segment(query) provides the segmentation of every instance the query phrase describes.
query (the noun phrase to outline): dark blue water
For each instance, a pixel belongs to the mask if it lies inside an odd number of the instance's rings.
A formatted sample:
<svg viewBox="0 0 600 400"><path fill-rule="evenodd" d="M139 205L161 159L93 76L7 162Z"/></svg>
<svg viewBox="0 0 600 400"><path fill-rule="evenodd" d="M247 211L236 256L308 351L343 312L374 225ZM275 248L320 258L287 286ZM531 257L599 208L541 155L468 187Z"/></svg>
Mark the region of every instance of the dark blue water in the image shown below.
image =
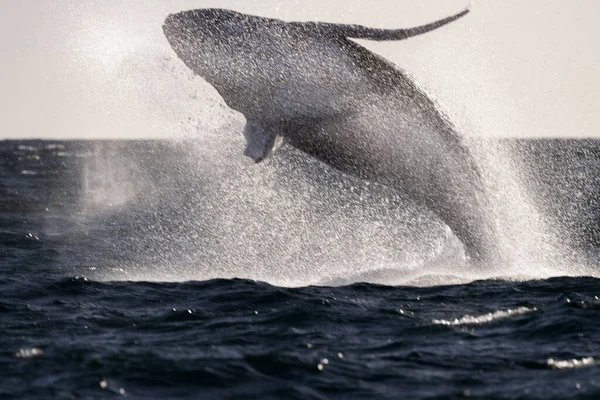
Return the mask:
<svg viewBox="0 0 600 400"><path fill-rule="evenodd" d="M189 143L131 142L124 143L9 141L0 144L0 398L39 399L129 398L150 399L244 398L353 399L378 398L436 399L600 399L600 280L592 277L560 277L538 280L492 280L422 287L356 283L339 287L307 286L288 288L235 277L240 271L231 266L244 265L245 277L272 277L271 282L285 281L286 274L297 274L292 282L311 281L312 269L294 270L291 259L273 260L277 247L244 246L259 234L239 231L202 199L213 195L209 171L198 173L197 160L189 156ZM598 253L598 192L600 143L593 141L534 141L517 143L524 159L533 160L526 171L544 208L556 207L553 224L573 243L573 251L594 260ZM396 218L392 211L374 216L358 212L360 204L333 219ZM344 193L345 179L328 176L312 186L337 184ZM229 230L233 230L240 247L219 245ZM326 253L339 251L330 245L316 248L312 251L327 262ZM244 196L234 200L218 195L232 213ZM361 201L372 202L379 198L370 192L358 190ZM311 165L307 174L321 177L329 172ZM276 265L268 274L252 258ZM206 268L210 259L219 259L219 264ZM392 200L388 207L393 210L401 200ZM221 275L232 279L203 279ZM273 224L265 213L265 225Z"/></svg>

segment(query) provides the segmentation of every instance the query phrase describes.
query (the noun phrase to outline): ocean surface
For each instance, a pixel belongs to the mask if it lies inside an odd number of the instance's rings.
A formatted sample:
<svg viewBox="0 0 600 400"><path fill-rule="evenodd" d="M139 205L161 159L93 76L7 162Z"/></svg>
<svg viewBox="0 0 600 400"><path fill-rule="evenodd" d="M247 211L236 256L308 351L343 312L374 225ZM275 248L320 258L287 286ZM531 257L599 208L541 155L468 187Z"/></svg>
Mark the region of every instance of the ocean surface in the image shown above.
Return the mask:
<svg viewBox="0 0 600 400"><path fill-rule="evenodd" d="M0 141L0 399L241 399L600 399L600 224L600 142L591 140L538 140L510 142L521 179L544 224L561 245L561 252L542 251L543 264L513 269L491 265L487 275L465 269L452 238L431 212L382 187L354 180L286 148L272 160L257 166L243 162L239 148L214 142L174 141ZM539 234L518 229L523 238Z"/></svg>

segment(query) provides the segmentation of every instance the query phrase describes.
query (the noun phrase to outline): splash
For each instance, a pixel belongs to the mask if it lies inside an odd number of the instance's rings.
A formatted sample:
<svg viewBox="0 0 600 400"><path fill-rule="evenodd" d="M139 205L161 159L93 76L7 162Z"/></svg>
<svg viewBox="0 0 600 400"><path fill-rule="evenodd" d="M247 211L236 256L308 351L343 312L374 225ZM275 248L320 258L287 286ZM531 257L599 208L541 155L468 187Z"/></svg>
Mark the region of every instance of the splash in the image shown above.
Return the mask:
<svg viewBox="0 0 600 400"><path fill-rule="evenodd" d="M403 271L416 270L425 259L434 257L447 239L447 230L430 211L386 188L344 176L291 148L284 148L279 156L261 166L246 163L239 153L238 140L222 140L233 135L225 133L193 141L166 141L136 145L136 151L131 151L131 143L113 143L111 148L99 147L97 153L86 161L95 165L105 157L111 168L86 168L84 185L92 171L99 173L92 180L103 183L82 192L81 203L89 205L84 211L86 229L92 227L89 236L96 244L105 243L92 262L96 279L190 280L237 277L262 280L279 285L294 286L328 282L335 283L354 275L366 274L375 269L393 270L397 282ZM145 179L136 179L124 192L117 187L128 174L132 162L145 173ZM377 280L381 283L391 282L383 275Z"/></svg>
<svg viewBox="0 0 600 400"><path fill-rule="evenodd" d="M496 321L513 317L537 311L537 308L518 307L514 309L500 310L481 315L474 315L476 316L467 315L452 320L434 319L432 322L437 325L458 326L463 325L477 325L495 322Z"/></svg>
<svg viewBox="0 0 600 400"><path fill-rule="evenodd" d="M423 286L467 282L477 279L533 279L561 275L580 275L590 271L576 264L566 265L560 255L569 243L556 241L547 218L526 195L527 191L519 185L518 163L500 163L497 149L507 144L480 143L477 154L492 167L484 171L493 199L491 211L498 225L503 248L511 255L511 261L484 271L472 268L465 260L461 243L431 211L388 188L344 175L290 147L285 147L268 162L256 166L242 158L241 120L232 119L229 126L196 137L150 142L108 142L93 147L93 156L88 156L82 177L81 218L91 242L81 247L97 249L86 260L86 276L103 280L177 281L235 277L260 280L282 286L339 285L362 281L393 285L407 284Z"/></svg>
<svg viewBox="0 0 600 400"><path fill-rule="evenodd" d="M524 165L510 144L494 141L469 139L469 145L482 170L491 201L489 209L498 229L498 244L507 256L505 263L475 269L466 262L461 244L431 211L389 188L344 175L289 147L285 147L271 160L256 167L242 157L243 120L220 101L209 102L199 107L195 102L199 88L215 91L197 80L174 59L149 57L153 62L146 63L140 73L138 64L120 60L118 69L145 75L176 76L173 81L154 81L145 88L123 88L138 91L141 99L146 90L165 99L167 112L158 104L147 104L147 111L171 122L161 124L166 130L179 132L176 138L150 144L112 143L96 146L84 165L82 177L81 220L97 251L86 259L90 274L99 279L121 280L189 280L238 277L261 280L283 286L299 286L311 284L336 285L362 281L386 284L408 284L425 285L466 282L485 278L530 279L561 275L580 275L591 271L574 262L572 245L567 237L556 234L559 228L550 212L545 212L536 201L535 186L525 183ZM204 109L200 118L194 117L198 108ZM181 121L178 126L173 125L173 115Z"/></svg>
<svg viewBox="0 0 600 400"><path fill-rule="evenodd" d="M523 163L519 164L515 148L508 141L484 141L470 138L470 146L482 170L484 181L490 200L490 206L487 211L492 215L495 221L499 246L505 258L504 270L500 276L526 276L530 278L543 278L555 275L563 275L565 267L560 261L568 244L558 239L552 225L551 216L543 214L535 203L531 192L534 188L525 184L522 179Z"/></svg>

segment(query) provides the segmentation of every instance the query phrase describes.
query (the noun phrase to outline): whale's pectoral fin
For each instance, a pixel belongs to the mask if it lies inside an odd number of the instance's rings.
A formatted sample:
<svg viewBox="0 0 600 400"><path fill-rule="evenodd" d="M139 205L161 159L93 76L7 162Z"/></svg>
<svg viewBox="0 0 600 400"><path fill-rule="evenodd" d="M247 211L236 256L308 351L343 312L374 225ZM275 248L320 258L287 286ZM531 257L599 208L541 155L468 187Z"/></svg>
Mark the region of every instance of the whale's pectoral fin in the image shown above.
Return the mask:
<svg viewBox="0 0 600 400"><path fill-rule="evenodd" d="M325 34L331 34L348 38L363 39L378 41L401 40L429 32L456 20L469 13L470 9L465 10L452 16L424 25L412 28L402 29L379 29L366 27L359 25L352 25L321 23L304 23L307 25L314 25L316 30Z"/></svg>
<svg viewBox="0 0 600 400"><path fill-rule="evenodd" d="M279 148L283 142L283 137L273 129L265 128L256 122L248 120L244 130L244 134L246 141L246 145L244 155L250 157L257 163L261 162Z"/></svg>

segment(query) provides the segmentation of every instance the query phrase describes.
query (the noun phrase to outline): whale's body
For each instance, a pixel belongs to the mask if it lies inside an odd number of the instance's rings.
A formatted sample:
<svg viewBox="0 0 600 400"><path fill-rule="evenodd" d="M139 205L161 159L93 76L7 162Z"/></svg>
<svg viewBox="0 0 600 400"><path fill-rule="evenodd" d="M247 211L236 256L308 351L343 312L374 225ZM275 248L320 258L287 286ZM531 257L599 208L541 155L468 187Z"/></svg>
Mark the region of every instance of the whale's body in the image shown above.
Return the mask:
<svg viewBox="0 0 600 400"><path fill-rule="evenodd" d="M431 208L460 238L470 259L484 262L497 257L493 224L486 211L487 203L478 169L471 155L452 125L406 74L387 61L348 39L399 40L435 29L464 15L467 11L419 28L392 30L381 30L352 25L286 22L217 9L202 9L173 14L166 19L163 29L172 47L185 64L216 88L228 106L242 113L247 121L244 133L247 142L245 154L258 162L268 156L282 140L344 172L402 190Z"/></svg>

